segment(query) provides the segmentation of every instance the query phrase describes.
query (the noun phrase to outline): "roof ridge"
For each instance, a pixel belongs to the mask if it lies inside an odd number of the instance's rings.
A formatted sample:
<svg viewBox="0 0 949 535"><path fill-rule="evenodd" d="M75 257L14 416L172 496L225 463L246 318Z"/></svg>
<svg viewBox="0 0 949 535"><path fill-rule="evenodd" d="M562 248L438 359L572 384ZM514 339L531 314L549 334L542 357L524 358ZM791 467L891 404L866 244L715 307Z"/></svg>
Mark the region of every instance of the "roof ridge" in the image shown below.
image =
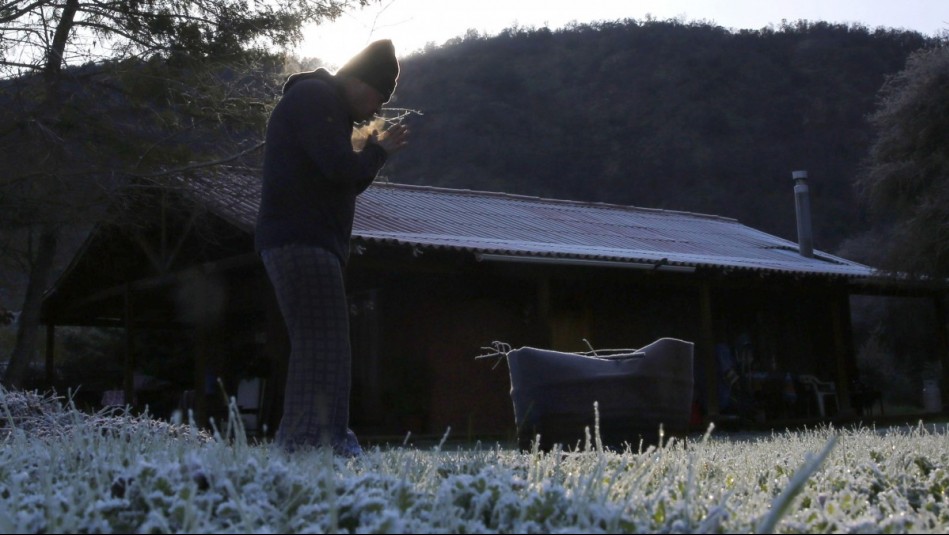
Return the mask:
<svg viewBox="0 0 949 535"><path fill-rule="evenodd" d="M576 206L585 208L594 207L626 211L647 212L669 215L679 215L741 224L738 219L718 215L684 211L644 207L597 201L586 201L554 198L523 194L496 191L476 190L465 188L452 188L441 186L435 186L388 182L374 182L371 187L390 187L396 189L412 190L454 194L465 194L476 197L482 197L503 198L524 201L536 201Z"/></svg>

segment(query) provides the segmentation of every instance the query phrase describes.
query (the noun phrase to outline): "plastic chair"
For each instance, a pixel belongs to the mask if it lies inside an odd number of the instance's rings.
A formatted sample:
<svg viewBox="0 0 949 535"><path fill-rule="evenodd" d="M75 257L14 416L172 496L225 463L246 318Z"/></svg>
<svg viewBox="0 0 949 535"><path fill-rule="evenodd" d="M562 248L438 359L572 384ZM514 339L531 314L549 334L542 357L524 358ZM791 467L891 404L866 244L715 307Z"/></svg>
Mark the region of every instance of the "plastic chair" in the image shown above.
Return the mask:
<svg viewBox="0 0 949 535"><path fill-rule="evenodd" d="M815 377L810 375L801 375L798 378L801 383L805 385L814 393L821 418L826 418L827 412L828 401L832 401L833 405L836 410L835 414L839 412L839 402L835 383L828 381L821 381Z"/></svg>

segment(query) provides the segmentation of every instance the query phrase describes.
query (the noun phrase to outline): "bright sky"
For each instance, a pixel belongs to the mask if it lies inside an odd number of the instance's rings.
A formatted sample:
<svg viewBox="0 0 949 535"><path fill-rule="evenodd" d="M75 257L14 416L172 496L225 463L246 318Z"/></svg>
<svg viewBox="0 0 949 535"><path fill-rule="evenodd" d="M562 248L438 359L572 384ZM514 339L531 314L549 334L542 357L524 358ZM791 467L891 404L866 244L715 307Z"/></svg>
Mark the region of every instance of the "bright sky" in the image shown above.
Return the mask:
<svg viewBox="0 0 949 535"><path fill-rule="evenodd" d="M949 31L949 0L383 0L365 9L344 14L339 20L311 28L296 53L302 57L319 57L333 66L339 66L374 39L392 38L399 56L406 56L431 42L439 45L472 29L491 36L512 25L558 28L572 21L585 22L600 20L645 19L648 14L657 19L683 18L688 21L704 20L732 29L759 29L770 24L779 25L783 19L850 23L859 22L873 29L880 26L911 29L927 35L938 35Z"/></svg>

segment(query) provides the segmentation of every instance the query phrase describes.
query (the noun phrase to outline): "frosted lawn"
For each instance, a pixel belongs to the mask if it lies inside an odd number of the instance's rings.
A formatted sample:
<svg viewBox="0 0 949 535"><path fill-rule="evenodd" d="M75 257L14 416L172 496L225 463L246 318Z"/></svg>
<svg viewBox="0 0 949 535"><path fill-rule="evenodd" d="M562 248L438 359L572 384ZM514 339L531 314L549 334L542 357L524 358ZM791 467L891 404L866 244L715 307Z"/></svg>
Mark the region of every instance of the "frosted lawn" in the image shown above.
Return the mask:
<svg viewBox="0 0 949 535"><path fill-rule="evenodd" d="M213 438L187 427L158 423L125 415L88 415L58 408L51 399L30 398L34 411L24 417L22 396L0 395L0 532L557 532L945 532L949 526L949 435L921 425L905 431L819 429L736 442L714 433L643 451L607 452L592 443L576 452L522 453L496 447L374 448L356 460L340 460L320 450L289 456L267 446L250 445L239 429L226 429Z"/></svg>

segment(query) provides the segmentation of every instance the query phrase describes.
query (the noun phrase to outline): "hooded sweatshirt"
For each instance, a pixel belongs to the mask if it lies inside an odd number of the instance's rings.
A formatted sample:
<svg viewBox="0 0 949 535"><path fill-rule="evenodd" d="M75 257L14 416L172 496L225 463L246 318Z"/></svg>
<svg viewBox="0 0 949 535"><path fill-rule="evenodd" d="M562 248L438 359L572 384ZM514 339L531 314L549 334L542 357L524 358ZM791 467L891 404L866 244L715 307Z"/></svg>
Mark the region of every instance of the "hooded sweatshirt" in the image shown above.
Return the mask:
<svg viewBox="0 0 949 535"><path fill-rule="evenodd" d="M259 251L291 244L311 245L321 247L335 254L343 265L347 263L357 195L367 188L386 161L386 151L378 144L368 143L362 151L354 151L351 141L354 121L349 113L349 107L335 78L328 71L320 70L291 76L284 86L282 98L273 111L268 124L264 159L262 194L255 231L255 248Z"/></svg>

